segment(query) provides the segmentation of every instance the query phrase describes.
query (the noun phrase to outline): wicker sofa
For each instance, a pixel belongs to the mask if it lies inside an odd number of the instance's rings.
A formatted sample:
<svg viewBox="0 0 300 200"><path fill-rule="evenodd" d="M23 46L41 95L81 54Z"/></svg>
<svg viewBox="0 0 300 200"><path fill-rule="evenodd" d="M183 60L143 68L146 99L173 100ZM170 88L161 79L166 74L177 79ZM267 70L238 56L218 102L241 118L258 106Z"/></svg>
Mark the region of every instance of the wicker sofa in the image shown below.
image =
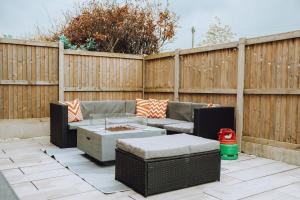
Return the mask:
<svg viewBox="0 0 300 200"><path fill-rule="evenodd" d="M174 102L172 101L168 103L167 112L167 119L147 119L147 125L166 129L168 134L185 133L192 134L213 139L217 139L217 131L221 128L234 128L234 108L230 107L225 107L219 106L211 108L207 108L207 104L203 103L179 102ZM89 118L91 114L131 113L135 115L136 109L136 105L135 100L121 100L117 101L81 101L80 104L84 121L68 123L68 111L67 106L58 102L56 103L50 103L50 139L52 143L61 148L76 147L77 145L77 127L91 124ZM206 114L208 118L205 117Z"/></svg>

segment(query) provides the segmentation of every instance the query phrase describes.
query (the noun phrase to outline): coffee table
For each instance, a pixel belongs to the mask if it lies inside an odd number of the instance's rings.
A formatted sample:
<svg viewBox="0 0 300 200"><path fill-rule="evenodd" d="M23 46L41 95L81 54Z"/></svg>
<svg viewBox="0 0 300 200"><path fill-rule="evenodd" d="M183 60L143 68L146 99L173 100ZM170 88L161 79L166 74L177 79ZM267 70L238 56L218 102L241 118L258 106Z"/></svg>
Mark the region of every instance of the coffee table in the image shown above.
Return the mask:
<svg viewBox="0 0 300 200"><path fill-rule="evenodd" d="M117 139L134 138L140 138L154 136L165 135L167 130L154 127L139 124L131 123L127 123L126 127L132 130L112 131L106 130L105 125L96 125L84 126L78 127L77 132L77 148L81 150L90 156L96 159L101 162L115 161L115 151Z"/></svg>

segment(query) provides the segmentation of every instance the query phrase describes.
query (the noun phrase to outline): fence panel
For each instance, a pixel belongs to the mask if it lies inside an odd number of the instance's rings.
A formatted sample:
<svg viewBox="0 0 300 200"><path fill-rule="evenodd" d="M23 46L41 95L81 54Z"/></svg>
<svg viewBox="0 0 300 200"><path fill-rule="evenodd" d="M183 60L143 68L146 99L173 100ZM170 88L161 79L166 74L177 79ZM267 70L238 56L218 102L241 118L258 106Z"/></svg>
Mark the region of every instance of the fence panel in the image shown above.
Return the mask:
<svg viewBox="0 0 300 200"><path fill-rule="evenodd" d="M30 42L29 41L1 39L0 42L0 119L27 118L32 118L49 117L49 102L57 100L58 86L58 45L54 43Z"/></svg>

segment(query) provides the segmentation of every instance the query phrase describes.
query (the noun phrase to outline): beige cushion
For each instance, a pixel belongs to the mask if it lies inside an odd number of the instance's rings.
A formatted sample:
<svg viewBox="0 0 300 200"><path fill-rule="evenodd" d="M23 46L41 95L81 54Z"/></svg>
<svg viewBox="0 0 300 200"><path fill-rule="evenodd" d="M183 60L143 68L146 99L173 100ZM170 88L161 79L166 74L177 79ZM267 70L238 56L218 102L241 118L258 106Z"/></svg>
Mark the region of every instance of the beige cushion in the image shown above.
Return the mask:
<svg viewBox="0 0 300 200"><path fill-rule="evenodd" d="M142 138L120 139L117 142L117 148L133 154L141 158L146 159L165 157L176 156L182 155L202 152L214 150L219 149L219 142L217 141L203 138L186 134L174 134L176 135L154 136L156 137Z"/></svg>
<svg viewBox="0 0 300 200"><path fill-rule="evenodd" d="M77 122L70 122L68 123L70 131L71 130L78 130L76 129L80 126L95 125L104 125L105 123L105 119L100 119L88 120L89 119Z"/></svg>
<svg viewBox="0 0 300 200"><path fill-rule="evenodd" d="M185 122L187 123L174 124L164 125L164 129L169 130L167 131L171 131L183 133L193 133L194 125L194 123L190 122Z"/></svg>
<svg viewBox="0 0 300 200"><path fill-rule="evenodd" d="M186 121L182 121L168 118L161 119L153 118L148 118L147 120L147 124L148 126L152 126L162 128L166 125L173 124L186 123Z"/></svg>

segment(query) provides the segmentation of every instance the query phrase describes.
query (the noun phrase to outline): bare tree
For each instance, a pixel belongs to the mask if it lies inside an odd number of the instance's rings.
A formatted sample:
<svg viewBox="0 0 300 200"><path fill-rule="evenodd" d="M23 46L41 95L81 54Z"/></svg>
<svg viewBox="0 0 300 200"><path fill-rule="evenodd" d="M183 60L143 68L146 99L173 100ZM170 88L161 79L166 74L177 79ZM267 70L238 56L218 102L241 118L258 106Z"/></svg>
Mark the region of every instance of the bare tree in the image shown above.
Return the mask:
<svg viewBox="0 0 300 200"><path fill-rule="evenodd" d="M200 42L200 46L204 46L218 44L229 42L233 41L235 35L236 34L232 32L232 28L228 25L223 25L218 17L215 17L216 22L210 25L208 30L204 36L204 39Z"/></svg>

